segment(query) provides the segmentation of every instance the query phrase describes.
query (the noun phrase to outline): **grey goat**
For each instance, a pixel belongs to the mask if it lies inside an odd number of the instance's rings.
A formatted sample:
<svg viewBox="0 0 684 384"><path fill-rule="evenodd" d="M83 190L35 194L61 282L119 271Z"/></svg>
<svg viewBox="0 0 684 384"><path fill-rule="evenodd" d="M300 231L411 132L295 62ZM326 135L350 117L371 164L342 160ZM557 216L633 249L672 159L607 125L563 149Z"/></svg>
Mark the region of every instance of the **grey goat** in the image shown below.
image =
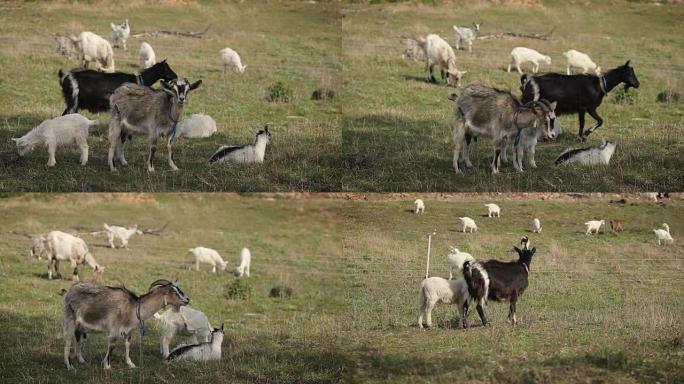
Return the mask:
<svg viewBox="0 0 684 384"><path fill-rule="evenodd" d="M466 87L461 95L451 94L448 98L454 101L454 112L455 116L452 129L454 143L453 164L456 174L461 173L458 163L462 159L468 167L472 167L467 148L474 137L485 135L492 137L492 142L494 149L494 157L491 165L493 174L498 173L502 154L509 139L515 138L515 146L517 147L524 130L532 130L540 132L547 138L554 138L555 134L552 129L555 116L554 112L556 105L545 100L541 100L524 104L509 92L479 85L471 85ZM514 165L517 171L522 171L517 161ZM465 142L466 148L462 148Z"/></svg>
<svg viewBox="0 0 684 384"><path fill-rule="evenodd" d="M131 369L135 367L129 356L131 339L133 330L161 309L167 305L187 305L190 300L175 283L162 279L152 283L147 293L138 296L124 287L111 287L86 283L78 283L72 286L66 293L64 300L64 361L68 369L74 369L70 362L71 346L73 342L75 355L80 363L86 362L81 354L80 341L85 337L87 332L98 331L106 333L108 344L103 363L105 369L111 369L111 355L117 340L123 337L125 349L125 362Z"/></svg>
<svg viewBox="0 0 684 384"><path fill-rule="evenodd" d="M174 79L168 83L161 79L161 89L155 89L131 83L127 83L117 88L110 98L111 114L109 129L109 145L108 162L111 172L117 171L113 162L115 154L122 166L127 165L124 155L123 147L129 130L148 134L149 153L146 163L147 170L152 173L154 169L152 162L156 149L156 144L159 137L163 136L167 137L168 163L171 169L175 171L179 168L174 164L172 146L176 136L176 128L189 92L201 86L202 79L190 84L187 79Z"/></svg>

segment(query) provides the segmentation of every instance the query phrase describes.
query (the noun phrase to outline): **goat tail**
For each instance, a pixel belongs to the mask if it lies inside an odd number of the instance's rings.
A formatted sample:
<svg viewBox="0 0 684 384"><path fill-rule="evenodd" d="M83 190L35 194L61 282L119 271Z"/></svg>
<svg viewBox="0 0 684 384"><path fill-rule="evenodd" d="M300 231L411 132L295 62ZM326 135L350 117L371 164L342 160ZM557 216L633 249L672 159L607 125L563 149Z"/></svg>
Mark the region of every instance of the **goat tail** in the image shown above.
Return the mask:
<svg viewBox="0 0 684 384"><path fill-rule="evenodd" d="M421 282L419 293L419 307L422 313L427 309L428 295L428 290L426 284L426 279Z"/></svg>

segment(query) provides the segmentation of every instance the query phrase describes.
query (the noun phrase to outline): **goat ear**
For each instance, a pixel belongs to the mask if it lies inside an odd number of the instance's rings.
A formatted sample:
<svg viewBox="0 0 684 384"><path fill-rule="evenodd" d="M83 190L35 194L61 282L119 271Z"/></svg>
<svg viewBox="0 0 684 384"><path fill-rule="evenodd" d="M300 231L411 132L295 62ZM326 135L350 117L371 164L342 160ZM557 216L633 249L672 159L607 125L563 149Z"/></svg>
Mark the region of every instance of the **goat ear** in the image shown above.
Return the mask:
<svg viewBox="0 0 684 384"><path fill-rule="evenodd" d="M202 84L202 80L200 79L194 83L190 84L189 89L189 91L191 91L197 88Z"/></svg>
<svg viewBox="0 0 684 384"><path fill-rule="evenodd" d="M519 248L516 247L518 246L515 246L513 247L515 251L519 254L522 252Z"/></svg>
<svg viewBox="0 0 684 384"><path fill-rule="evenodd" d="M629 67L630 61L632 60L627 60L627 61L624 65L624 67Z"/></svg>
<svg viewBox="0 0 684 384"><path fill-rule="evenodd" d="M530 251L531 255L534 255L536 251L536 247L533 247Z"/></svg>
<svg viewBox="0 0 684 384"><path fill-rule="evenodd" d="M553 110L555 111L557 104L557 102L555 101L553 102L549 105L552 111Z"/></svg>
<svg viewBox="0 0 684 384"><path fill-rule="evenodd" d="M224 323L221 323L220 331L221 329L222 333L224 329Z"/></svg>

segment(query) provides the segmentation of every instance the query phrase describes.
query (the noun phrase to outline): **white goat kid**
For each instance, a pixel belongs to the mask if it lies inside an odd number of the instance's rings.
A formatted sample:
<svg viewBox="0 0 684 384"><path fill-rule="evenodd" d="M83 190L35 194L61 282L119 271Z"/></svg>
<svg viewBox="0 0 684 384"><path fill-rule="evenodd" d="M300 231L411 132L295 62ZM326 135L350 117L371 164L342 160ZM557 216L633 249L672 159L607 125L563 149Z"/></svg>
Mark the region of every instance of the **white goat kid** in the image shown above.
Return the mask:
<svg viewBox="0 0 684 384"><path fill-rule="evenodd" d="M465 233L468 229L470 233L477 231L477 226L475 222L472 218L466 217L459 217L459 219L462 225L462 232Z"/></svg>
<svg viewBox="0 0 684 384"><path fill-rule="evenodd" d="M497 204L490 203L485 205L488 209L488 216L489 218L496 217L500 217L500 208Z"/></svg>
<svg viewBox="0 0 684 384"><path fill-rule="evenodd" d="M44 121L39 125L20 138L11 139L16 143L19 156L23 156L31 152L36 146L47 146L48 158L47 166L52 167L56 165L55 153L58 147L66 145L75 144L81 150L80 163L83 167L87 164L89 147L87 141L89 127L100 123L97 121L91 120L79 114L69 114Z"/></svg>
<svg viewBox="0 0 684 384"><path fill-rule="evenodd" d="M86 69L90 63L93 63L96 70L107 72L114 72L115 68L113 51L110 43L105 39L98 35L87 31L83 31L78 38L79 43L81 64Z"/></svg>
<svg viewBox="0 0 684 384"><path fill-rule="evenodd" d="M256 132L256 137L254 143L252 144L240 146L221 146L211 157L209 161L210 165L217 163L231 162L244 163L263 163L265 154L266 147L270 142L270 133L267 125L265 128Z"/></svg>
<svg viewBox="0 0 684 384"><path fill-rule="evenodd" d="M592 220L584 223L587 228L586 233L584 234L589 235L593 233L598 234L600 230L601 226L605 226L605 220Z"/></svg>
<svg viewBox="0 0 684 384"><path fill-rule="evenodd" d="M212 272L216 274L217 267L222 271L224 271L228 263L223 260L218 252L212 249L204 247L195 247L188 250L193 254L193 260L195 267L196 271L199 271L199 267L200 263L206 263L212 265Z"/></svg>
<svg viewBox="0 0 684 384"><path fill-rule="evenodd" d="M532 227L533 233L540 233L542 232L542 228L540 220L538 218L534 218L532 222Z"/></svg>
<svg viewBox="0 0 684 384"><path fill-rule="evenodd" d="M550 66L551 60L549 56L544 55L535 50L529 48L523 47L515 47L510 54L510 61L508 65L507 72L510 72L511 68L511 65L515 64L517 71L521 74L523 73L520 67L521 64L529 62L533 63L533 72L537 74L539 67L539 63L543 62Z"/></svg>
<svg viewBox="0 0 684 384"><path fill-rule="evenodd" d="M657 244L660 245L662 244L660 243L671 244L675 241L674 240L670 233L670 229L668 224L665 223L662 225L663 229L655 229L653 230L657 240Z"/></svg>
<svg viewBox="0 0 684 384"><path fill-rule="evenodd" d="M139 230L137 224L130 228L123 227L114 225L107 225L105 222L104 227L106 232L109 246L113 249L116 248L115 244L115 240L120 240L120 248L128 248L128 242L131 237L136 234L139 235L143 235L143 232Z"/></svg>
<svg viewBox="0 0 684 384"><path fill-rule="evenodd" d="M178 128L179 132L178 137L197 138L204 138L212 136L213 134L217 132L217 128L215 120L210 116L203 114L194 114L180 122Z"/></svg>
<svg viewBox="0 0 684 384"><path fill-rule="evenodd" d="M202 362L221 359L221 347L224 336L224 325L221 323L221 327L212 331L211 336L211 341L188 345L179 345L173 349L166 359L167 362L176 361L195 361Z"/></svg>
<svg viewBox="0 0 684 384"><path fill-rule="evenodd" d="M480 31L480 24L476 23L472 23L472 27L459 27L455 25L453 27L455 33L456 47L457 50L461 49L462 44L465 43L468 45L468 51L472 53L472 46L473 42L476 38L477 33Z"/></svg>
<svg viewBox="0 0 684 384"><path fill-rule="evenodd" d="M251 251L247 248L242 248L240 256L240 264L236 270L236 274L239 278L244 276L248 277L250 276L251 256Z"/></svg>
<svg viewBox="0 0 684 384"><path fill-rule="evenodd" d="M466 261L475 261L474 257L470 254L465 252L460 252L456 247L450 247L450 251L447 257L447 263L449 267L449 280L453 280L453 273L454 269L461 270L463 265Z"/></svg>
<svg viewBox="0 0 684 384"><path fill-rule="evenodd" d="M129 23L127 18L122 24L116 25L110 22L110 26L112 31L112 39L114 47L120 47L122 46L124 50L127 50L126 42L130 35L130 28Z"/></svg>
<svg viewBox="0 0 684 384"><path fill-rule="evenodd" d="M156 56L154 51L150 44L143 42L140 47L139 52L139 62L141 70L146 69L156 64Z"/></svg>
<svg viewBox="0 0 684 384"><path fill-rule="evenodd" d="M230 48L225 48L221 50L220 49L220 53L223 65L223 73L225 74L227 69L229 68L241 74L242 74L248 66L242 64L240 55L237 52Z"/></svg>
<svg viewBox="0 0 684 384"><path fill-rule="evenodd" d="M48 278L52 280L53 276L51 265L54 270L56 275L61 278L61 274L59 266L60 261L69 261L73 270L72 280L79 281L78 266L86 263L93 269L94 273L99 274L104 273L104 268L99 265L90 253L84 240L70 234L59 231L51 231L45 237L44 246L46 250L48 265Z"/></svg>
<svg viewBox="0 0 684 384"><path fill-rule="evenodd" d="M417 326L419 329L423 329L423 319L425 318L427 327L432 327L432 321L431 313L437 303L454 304L458 305L458 311L460 315L460 319L461 327L466 316L465 305L470 297L467 285L464 279L460 278L456 280L449 280L439 277L431 277L423 280L420 285L419 292L419 302L420 312L418 317Z"/></svg>
<svg viewBox="0 0 684 384"><path fill-rule="evenodd" d="M574 67L580 68L582 70L581 74L586 74L590 70L594 71L597 76L601 76L601 68L594 63L587 54L574 50L569 50L563 53L563 55L567 60L566 71L567 75L571 75L571 68Z"/></svg>
<svg viewBox="0 0 684 384"><path fill-rule="evenodd" d="M414 212L416 214L425 212L425 205L423 200L421 199L416 199L414 202L415 209Z"/></svg>
<svg viewBox="0 0 684 384"><path fill-rule="evenodd" d="M158 312L153 315L159 321L161 328L160 349L164 358L169 357L169 345L176 335L192 337L193 343L206 342L210 341L211 337L212 327L206 315L202 312L196 309L185 306L174 306L163 312Z"/></svg>

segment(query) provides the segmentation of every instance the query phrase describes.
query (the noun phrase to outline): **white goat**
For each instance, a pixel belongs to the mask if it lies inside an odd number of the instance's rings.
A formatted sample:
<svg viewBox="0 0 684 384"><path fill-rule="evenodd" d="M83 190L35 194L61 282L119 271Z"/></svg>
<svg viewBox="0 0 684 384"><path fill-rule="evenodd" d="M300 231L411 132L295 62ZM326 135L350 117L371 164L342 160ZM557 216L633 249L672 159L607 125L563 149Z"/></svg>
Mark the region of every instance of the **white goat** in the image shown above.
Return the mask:
<svg viewBox="0 0 684 384"><path fill-rule="evenodd" d="M139 235L143 235L143 232L139 230L137 224L130 228L123 227L114 225L107 225L105 222L104 226L107 236L109 245L112 249L116 248L114 240L119 240L121 244L120 245L121 248L128 248L128 242L131 237L135 234Z"/></svg>
<svg viewBox="0 0 684 384"><path fill-rule="evenodd" d="M240 56L237 52L230 48L225 48L221 50L220 49L220 53L223 64L223 71L224 75L228 67L241 74L243 74L248 65L242 65Z"/></svg>
<svg viewBox="0 0 684 384"><path fill-rule="evenodd" d="M493 217L500 217L500 208L497 204L490 203L485 205L488 209L488 217L492 218Z"/></svg>
<svg viewBox="0 0 684 384"><path fill-rule="evenodd" d="M590 147L575 149L570 148L561 153L555 161L555 165L559 165L563 163L578 163L582 165L608 165L612 156L614 153L620 140L616 139L609 141L602 139L601 145L596 147Z"/></svg>
<svg viewBox="0 0 684 384"><path fill-rule="evenodd" d="M532 222L533 233L540 233L542 232L542 228L540 220L538 218L534 218Z"/></svg>
<svg viewBox="0 0 684 384"><path fill-rule="evenodd" d="M212 117L204 114L194 114L180 122L178 127L179 133L178 132L179 137L196 138L204 138L212 136L217 130L216 123Z"/></svg>
<svg viewBox="0 0 684 384"><path fill-rule="evenodd" d="M211 157L209 161L210 165L217 163L231 162L244 163L263 163L265 154L266 147L270 142L270 134L267 126L262 130L256 132L256 137L254 143L252 144L240 146L221 146Z"/></svg>
<svg viewBox="0 0 684 384"><path fill-rule="evenodd" d="M251 256L251 251L247 248L242 248L240 256L240 264L236 270L236 275L240 277L246 276L248 277L250 276Z"/></svg>
<svg viewBox="0 0 684 384"><path fill-rule="evenodd" d="M453 276L453 269L460 270L466 261L475 261L474 257L470 254L465 252L460 252L456 247L450 247L450 251L447 257L447 263L449 267L449 280L452 280Z"/></svg>
<svg viewBox="0 0 684 384"><path fill-rule="evenodd" d="M112 40L116 48L122 46L124 50L127 50L126 42L130 35L130 28L129 23L127 18L122 24L116 25L110 22L110 26L112 31Z"/></svg>
<svg viewBox="0 0 684 384"><path fill-rule="evenodd" d="M51 231L45 237L44 246L47 251L48 271L48 278L52 279L53 276L52 269L54 269L56 275L61 278L61 274L59 266L60 261L69 261L73 270L72 279L79 282L78 266L85 263L89 265L96 274L102 274L105 268L98 264L89 251L85 241L82 239L67 233L59 231Z"/></svg>
<svg viewBox="0 0 684 384"><path fill-rule="evenodd" d="M462 232L466 234L466 230L470 229L470 234L477 230L477 226L474 220L468 217L459 217L459 219L462 225Z"/></svg>
<svg viewBox="0 0 684 384"><path fill-rule="evenodd" d="M457 304L460 318L461 327L465 318L464 304L470 299L467 285L463 277L456 280L449 280L439 277L431 277L423 280L420 285L419 292L419 303L420 311L417 323L418 329L423 329L423 318L425 317L427 327L432 327L432 322L431 313L437 303L453 304Z"/></svg>
<svg viewBox="0 0 684 384"><path fill-rule="evenodd" d="M426 37L426 63L427 81L436 82L433 72L434 66L439 66L442 78L447 84L458 86L462 77L467 72L457 70L455 58L455 54L452 48L446 41L436 34L431 34Z"/></svg>
<svg viewBox="0 0 684 384"><path fill-rule="evenodd" d="M571 67L577 67L581 69L583 74L585 74L590 70L594 71L597 76L601 76L601 68L592 61L589 56L581 52L574 50L569 50L563 53L563 55L567 61L566 70L568 75L572 74L571 73Z"/></svg>
<svg viewBox="0 0 684 384"><path fill-rule="evenodd" d="M665 223L662 225L663 229L655 229L653 230L656 236L657 240L657 244L660 245L664 242L666 244L672 244L674 240L670 233L669 225Z"/></svg>
<svg viewBox="0 0 684 384"><path fill-rule="evenodd" d="M115 68L113 51L110 43L105 39L98 35L84 30L79 36L79 43L81 63L84 68L87 68L89 63L94 63L96 70L100 70L106 72L114 72Z"/></svg>
<svg viewBox="0 0 684 384"><path fill-rule="evenodd" d="M218 252L212 249L204 247L195 247L188 250L193 254L193 260L196 270L199 271L199 267L200 263L206 263L212 265L212 272L216 273L217 266L222 271L226 269L227 263L221 257Z"/></svg>
<svg viewBox="0 0 684 384"><path fill-rule="evenodd" d="M224 326L222 323L221 327L212 331L210 341L208 342L201 342L196 344L186 345L179 345L173 349L166 359L167 362L188 360L201 362L221 359L221 347L224 336Z"/></svg>
<svg viewBox="0 0 684 384"><path fill-rule="evenodd" d="M418 39L408 38L403 39L404 47L404 51L401 58L407 59L411 59L420 62L424 62L426 57L426 39L422 37Z"/></svg>
<svg viewBox="0 0 684 384"><path fill-rule="evenodd" d="M605 220L592 220L584 223L587 228L585 235L589 235L592 233L598 234L600 230L601 226L605 225Z"/></svg>
<svg viewBox="0 0 684 384"><path fill-rule="evenodd" d="M414 213L416 214L425 212L425 205L422 199L417 199L414 201L415 209Z"/></svg>
<svg viewBox="0 0 684 384"><path fill-rule="evenodd" d="M20 138L11 139L16 143L19 156L23 156L29 153L37 146L47 146L48 158L47 166L52 167L56 165L55 155L56 149L60 146L71 144L76 144L79 148L81 152L80 163L83 167L87 164L89 147L87 141L89 127L100 123L97 121L91 120L79 114L74 113L46 120Z"/></svg>
<svg viewBox="0 0 684 384"><path fill-rule="evenodd" d="M544 62L549 65L551 64L551 60L549 56L544 55L535 50L529 48L523 47L515 47L510 54L510 61L508 65L507 72L510 72L512 64L515 64L517 71L521 74L523 73L520 67L520 65L524 63L529 62L533 63L533 72L537 74L539 67L539 62Z"/></svg>
<svg viewBox="0 0 684 384"><path fill-rule="evenodd" d="M469 52L472 52L472 46L473 42L476 38L477 33L480 31L480 24L476 23L472 23L472 27L459 27L454 24L453 28L455 32L456 46L457 50L461 49L461 43L467 43Z"/></svg>
<svg viewBox="0 0 684 384"><path fill-rule="evenodd" d="M62 55L71 60L76 61L80 61L80 54L79 39L75 36L71 35L67 36L56 34L54 37L56 44L56 52Z"/></svg>
<svg viewBox="0 0 684 384"><path fill-rule="evenodd" d="M185 336L192 337L193 343L206 342L210 341L212 329L212 327L206 315L202 312L196 309L185 306L173 306L161 314L161 310L153 315L159 321L161 328L160 349L164 358L168 357L169 353L169 344L177 334Z"/></svg>
<svg viewBox="0 0 684 384"><path fill-rule="evenodd" d="M139 52L139 61L141 70L146 69L156 64L156 56L154 51L150 44L143 42L140 47Z"/></svg>
<svg viewBox="0 0 684 384"><path fill-rule="evenodd" d="M46 237L45 235L40 235L32 237L32 246L30 250L30 258L36 258L41 261L43 256L47 258Z"/></svg>

